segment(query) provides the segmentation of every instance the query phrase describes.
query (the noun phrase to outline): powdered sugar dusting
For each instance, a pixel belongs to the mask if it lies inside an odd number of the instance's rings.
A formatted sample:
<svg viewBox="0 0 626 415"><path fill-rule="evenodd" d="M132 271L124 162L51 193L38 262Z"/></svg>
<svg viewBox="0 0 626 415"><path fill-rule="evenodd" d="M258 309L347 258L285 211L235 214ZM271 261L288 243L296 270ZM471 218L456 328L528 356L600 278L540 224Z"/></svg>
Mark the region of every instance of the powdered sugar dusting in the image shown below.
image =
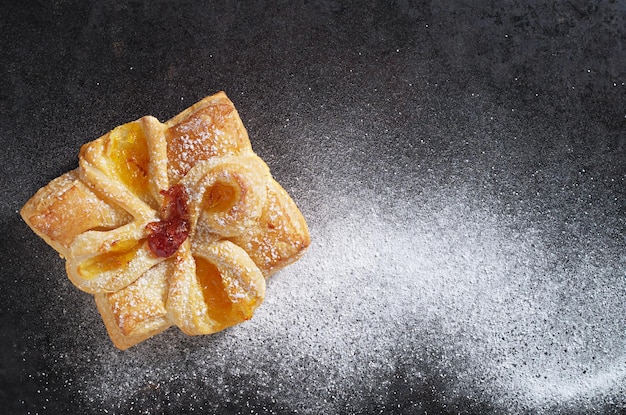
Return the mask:
<svg viewBox="0 0 626 415"><path fill-rule="evenodd" d="M212 336L187 337L172 329L123 353L115 352L106 341L90 342L92 363L76 368L78 375L74 384L84 404L113 411L222 413L229 408L243 412L282 413L356 413L379 408L398 413L423 412L433 398L455 412L525 412L554 413L554 407L592 409L598 405L598 395L609 400L624 393L626 335L614 334L623 327L620 316L608 311L623 307L624 282L616 278L615 267L590 258L582 259L567 269L547 247L540 229L517 227L493 205L473 202L476 188L452 188L435 191L428 197L382 211L377 194L364 190L327 194L320 210L310 213L317 226L311 227L313 244L305 257L269 280L266 299L252 320Z"/></svg>
<svg viewBox="0 0 626 415"><path fill-rule="evenodd" d="M176 181L186 174L199 160L206 160L212 157L236 154L250 150L249 142L244 129L240 125L238 118L232 116L233 107L224 103L212 103L200 109L193 115L168 130L168 158L170 162L168 166L168 175Z"/></svg>

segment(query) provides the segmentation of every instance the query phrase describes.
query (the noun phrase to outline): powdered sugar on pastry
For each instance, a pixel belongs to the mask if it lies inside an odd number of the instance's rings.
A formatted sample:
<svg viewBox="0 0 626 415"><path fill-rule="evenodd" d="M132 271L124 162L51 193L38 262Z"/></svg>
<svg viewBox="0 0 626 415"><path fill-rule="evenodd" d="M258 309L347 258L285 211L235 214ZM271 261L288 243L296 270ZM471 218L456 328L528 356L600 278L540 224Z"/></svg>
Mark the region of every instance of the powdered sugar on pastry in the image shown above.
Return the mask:
<svg viewBox="0 0 626 415"><path fill-rule="evenodd" d="M199 102L164 124L149 116L119 127L100 138L83 146L80 153L78 170L54 181L35 195L20 211L26 222L51 245L67 258L67 271L71 281L79 288L93 294L110 336L118 348L125 349L173 325L177 325L187 334L209 334L249 319L265 297L265 277L299 258L310 242L305 220L292 200L272 178L266 165L253 152L245 129L232 103L224 93L218 93ZM65 198L73 189L85 189L74 197ZM276 226L281 220L293 226Z"/></svg>

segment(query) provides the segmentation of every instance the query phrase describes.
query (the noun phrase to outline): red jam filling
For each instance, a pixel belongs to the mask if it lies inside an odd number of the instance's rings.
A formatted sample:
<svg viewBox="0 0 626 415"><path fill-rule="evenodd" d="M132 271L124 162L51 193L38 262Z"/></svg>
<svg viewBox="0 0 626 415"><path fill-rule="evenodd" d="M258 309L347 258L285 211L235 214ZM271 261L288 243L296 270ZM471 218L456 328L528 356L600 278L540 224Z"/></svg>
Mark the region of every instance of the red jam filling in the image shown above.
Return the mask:
<svg viewBox="0 0 626 415"><path fill-rule="evenodd" d="M185 187L181 184L176 184L168 189L160 192L164 197L164 202L160 212L161 220L149 223L145 226L149 233L148 240L149 247L154 254L160 257L166 258L172 256L178 249L188 236L189 232L188 207L188 195Z"/></svg>

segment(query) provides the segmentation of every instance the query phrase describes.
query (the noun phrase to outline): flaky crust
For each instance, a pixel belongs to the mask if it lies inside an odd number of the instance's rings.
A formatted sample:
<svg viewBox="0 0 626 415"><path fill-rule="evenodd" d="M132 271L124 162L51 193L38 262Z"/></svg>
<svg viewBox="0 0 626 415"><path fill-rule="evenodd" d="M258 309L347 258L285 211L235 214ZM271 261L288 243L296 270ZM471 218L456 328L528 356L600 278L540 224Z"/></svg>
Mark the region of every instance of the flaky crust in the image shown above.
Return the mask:
<svg viewBox="0 0 626 415"><path fill-rule="evenodd" d="M79 167L57 178L41 189L25 204L20 213L27 224L65 259L68 277L81 290L93 294L109 335L118 348L126 349L174 325L189 335L209 334L249 319L265 297L265 278L298 259L309 245L310 237L305 220L292 199L272 177L268 167L253 151L246 131L233 104L221 91L200 101L165 123L148 116L121 126L82 147L79 156ZM170 257L156 255L148 242L150 224L163 220L166 190L182 184L188 196L187 207L188 236Z"/></svg>

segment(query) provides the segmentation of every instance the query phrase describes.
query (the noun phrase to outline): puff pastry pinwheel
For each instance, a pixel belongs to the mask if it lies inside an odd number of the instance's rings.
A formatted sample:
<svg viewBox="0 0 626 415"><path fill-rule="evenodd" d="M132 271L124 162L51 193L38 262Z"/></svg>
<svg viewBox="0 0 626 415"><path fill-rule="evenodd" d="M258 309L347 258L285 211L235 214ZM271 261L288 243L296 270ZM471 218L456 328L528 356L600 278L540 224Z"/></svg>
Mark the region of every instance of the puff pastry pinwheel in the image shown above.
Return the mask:
<svg viewBox="0 0 626 415"><path fill-rule="evenodd" d="M232 102L221 92L200 101L165 123L150 116L120 126L96 140L86 144L80 150L78 168L55 179L41 189L25 204L20 213L27 224L65 259L67 275L78 288L92 294L113 343L122 351L174 325L189 335L210 334L247 320L265 298L265 278L299 258L311 242L305 219L286 191L273 179L267 166L253 151L246 131Z"/></svg>

